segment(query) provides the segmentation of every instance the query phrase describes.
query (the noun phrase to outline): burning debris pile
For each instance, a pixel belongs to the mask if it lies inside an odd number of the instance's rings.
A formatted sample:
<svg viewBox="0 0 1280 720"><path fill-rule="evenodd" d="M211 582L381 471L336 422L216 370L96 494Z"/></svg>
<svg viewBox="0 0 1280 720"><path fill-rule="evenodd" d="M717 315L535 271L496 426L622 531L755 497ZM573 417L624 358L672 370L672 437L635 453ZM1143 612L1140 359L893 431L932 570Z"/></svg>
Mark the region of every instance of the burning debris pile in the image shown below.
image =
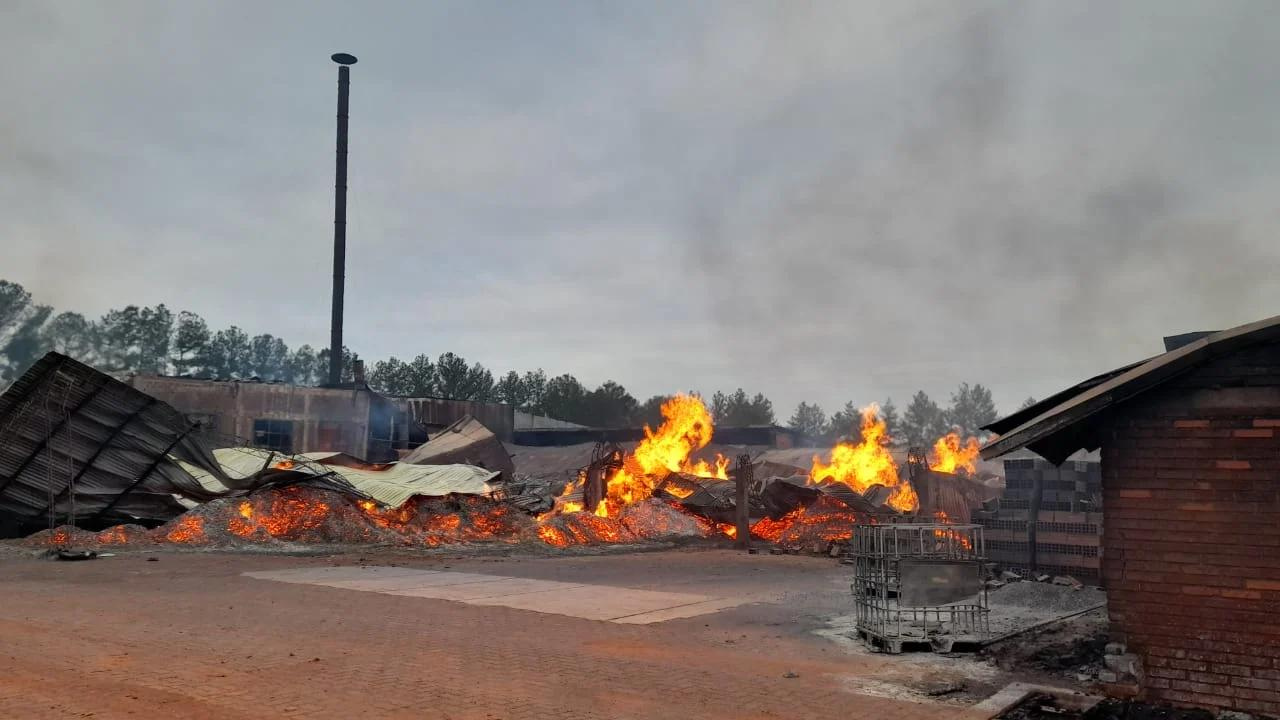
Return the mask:
<svg viewBox="0 0 1280 720"><path fill-rule="evenodd" d="M623 519L636 503L662 499L692 516L709 536L736 537L732 522L736 509L734 490L737 473L763 469L768 463L730 469L730 461L718 453L713 462L691 460L693 454L710 444L713 432L712 418L705 405L696 396L678 395L662 406L665 421L656 431L646 428L646 436L629 455L616 447L599 454L557 498L555 508L538 519L544 523L571 518L580 523L592 516L599 519ZM815 455L810 469L793 468L790 475L777 474L752 482L748 499L752 538L792 547L849 540L854 524L872 522L920 510L920 498L908 478L902 477L890 450L886 426L874 404L863 410L858 443L839 443L825 460ZM972 438L966 445L954 433L937 441L929 468L944 472L974 471L978 445ZM568 544L580 540L548 530L543 537L553 544Z"/></svg>
<svg viewBox="0 0 1280 720"><path fill-rule="evenodd" d="M874 405L863 412L858 443L839 443L825 458L814 456L810 469L738 458L736 467L723 454L701 460L695 456L713 440L713 418L700 397L678 394L662 406L663 422L629 451L601 446L592 462L552 500L507 471L465 464L420 465L407 462L374 465L340 454L287 455L257 448L214 446L171 407L70 359L52 353L0 399L0 417L21 430L0 456L0 466L13 480L0 490L0 506L27 528L47 517L68 517L69 524L30 535L22 542L35 546L102 546L165 543L200 546L268 544L384 544L424 547L473 542L540 543L554 547L606 543L630 543L676 538L734 538L737 509L736 479L745 477L752 537L793 547L848 539L854 525L920 511L921 496L891 455L885 426ZM973 469L978 444L952 435L937 441L931 464L946 471ZM503 448L481 425L467 417L472 433L445 434L441 452L469 452L482 436L490 437L494 466L511 465ZM126 457L128 466L105 461Z"/></svg>
<svg viewBox="0 0 1280 720"><path fill-rule="evenodd" d="M219 547L286 544L389 545L423 547L477 543L511 544L541 542L557 547L579 544L630 543L670 537L707 537L709 528L687 514L657 499L627 506L618 518L600 518L590 514L577 514L541 521L509 504L480 496L453 495L441 498L415 497L398 507L387 507L343 493L300 485L264 490L244 498L225 498L206 503L152 530L138 525L118 525L96 533L67 525L33 534L20 542L27 547L90 547L167 544Z"/></svg>
<svg viewBox="0 0 1280 720"><path fill-rule="evenodd" d="M165 543L195 546L225 546L282 543L322 544L389 544L434 546L460 542L500 540L514 542L533 533L532 525L518 510L477 497L414 498L395 509L382 508L371 500L358 500L350 495L302 485L265 490L243 498L225 498L206 503L152 530L135 525L120 525L95 533L66 526L28 536L23 542L28 545L60 545L93 546L128 544Z"/></svg>

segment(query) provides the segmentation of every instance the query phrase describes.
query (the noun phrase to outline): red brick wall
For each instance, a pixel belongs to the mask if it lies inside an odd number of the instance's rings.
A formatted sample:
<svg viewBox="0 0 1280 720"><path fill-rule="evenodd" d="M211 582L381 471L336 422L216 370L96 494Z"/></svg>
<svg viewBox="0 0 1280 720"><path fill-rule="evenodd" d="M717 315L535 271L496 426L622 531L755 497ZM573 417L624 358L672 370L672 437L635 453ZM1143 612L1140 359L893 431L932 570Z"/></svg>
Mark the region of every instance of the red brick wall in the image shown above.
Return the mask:
<svg viewBox="0 0 1280 720"><path fill-rule="evenodd" d="M1162 388L1116 408L1104 427L1102 457L1105 517L1103 575L1108 591L1113 634L1143 660L1142 691L1149 700L1280 715L1280 347L1268 346L1222 358Z"/></svg>

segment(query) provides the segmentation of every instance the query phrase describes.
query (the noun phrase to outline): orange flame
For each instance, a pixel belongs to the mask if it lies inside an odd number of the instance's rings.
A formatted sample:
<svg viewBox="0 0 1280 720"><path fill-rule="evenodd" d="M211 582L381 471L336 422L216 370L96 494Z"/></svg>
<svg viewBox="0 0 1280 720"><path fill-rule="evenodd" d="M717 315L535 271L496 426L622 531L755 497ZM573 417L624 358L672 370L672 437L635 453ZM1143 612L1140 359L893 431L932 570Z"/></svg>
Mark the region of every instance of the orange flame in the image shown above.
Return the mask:
<svg viewBox="0 0 1280 720"><path fill-rule="evenodd" d="M606 496L594 510L595 515L602 517L616 517L623 507L649 498L658 484L670 473L682 472L703 477L726 479L729 459L717 454L714 467L705 461L690 462L690 456L710 443L714 431L711 414L701 399L695 396L680 394L669 399L660 409L665 420L655 432L646 425L645 437L625 460L623 466L608 479Z"/></svg>
<svg viewBox="0 0 1280 720"><path fill-rule="evenodd" d="M930 469L940 472L949 473L955 473L960 469L971 475L976 475L977 471L976 462L979 456L980 445L978 439L974 437L969 438L963 444L958 433L952 432L936 441L930 459Z"/></svg>
<svg viewBox="0 0 1280 720"><path fill-rule="evenodd" d="M972 543L966 534L957 531L949 530L937 530L933 531L935 538L942 539L950 539L956 542L962 547L967 550L972 550ZM948 525L953 524L944 510L937 510L934 514L934 518L937 523Z"/></svg>
<svg viewBox="0 0 1280 720"><path fill-rule="evenodd" d="M861 441L856 445L841 442L831 451L829 464L822 462L819 456L814 456L808 482L812 485L826 481L842 483L859 492L864 492L873 485L878 484L893 490L887 503L893 508L903 512L915 510L919 503L916 492L907 480L899 477L897 465L888 448L889 439L885 423L879 416L879 407L873 404L861 410Z"/></svg>
<svg viewBox="0 0 1280 720"><path fill-rule="evenodd" d="M295 462L291 459L283 459L273 464L273 467L277 469L284 470L292 470L295 466Z"/></svg>

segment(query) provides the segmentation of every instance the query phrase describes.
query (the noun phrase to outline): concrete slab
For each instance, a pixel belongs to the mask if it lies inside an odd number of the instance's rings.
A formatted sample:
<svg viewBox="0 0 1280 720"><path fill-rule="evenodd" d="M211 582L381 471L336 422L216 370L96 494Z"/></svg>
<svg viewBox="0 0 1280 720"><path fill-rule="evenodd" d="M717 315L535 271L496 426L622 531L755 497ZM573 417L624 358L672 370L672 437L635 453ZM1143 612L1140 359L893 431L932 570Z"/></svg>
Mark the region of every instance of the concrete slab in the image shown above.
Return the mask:
<svg viewBox="0 0 1280 720"><path fill-rule="evenodd" d="M474 600L488 598L500 598L535 592L556 592L579 586L560 582L518 578L493 578L489 581L447 585L438 585L399 590L386 590L386 594L460 601Z"/></svg>
<svg viewBox="0 0 1280 720"><path fill-rule="evenodd" d="M720 598L627 616L610 619L612 622L624 624L647 624L697 616L754 602L751 598Z"/></svg>
<svg viewBox="0 0 1280 720"><path fill-rule="evenodd" d="M751 597L719 598L702 595L460 572L424 570L394 567L354 566L307 568L292 570L243 573L251 577L282 582L311 584L350 590L454 601L483 606L500 606L551 614L628 624L644 624L697 616L754 601Z"/></svg>
<svg viewBox="0 0 1280 720"><path fill-rule="evenodd" d="M559 591L476 599L470 604L483 605L497 605L540 612L597 620L606 620L710 600L708 596L638 590L604 586L583 585Z"/></svg>
<svg viewBox="0 0 1280 720"><path fill-rule="evenodd" d="M417 581L412 587L444 586L497 581L508 578L501 576L473 573L451 572L436 572L429 575L424 573L419 575L411 576ZM350 589L366 589L380 592L382 588L374 587L362 587L367 583L356 581L359 586ZM322 584L338 586L336 581L332 583L328 582L318 583ZM406 589L393 587L388 589Z"/></svg>
<svg viewBox="0 0 1280 720"><path fill-rule="evenodd" d="M442 581L441 573L430 571L422 571L413 574L397 575L347 580L326 580L315 583L331 587L347 589L379 592L421 587Z"/></svg>
<svg viewBox="0 0 1280 720"><path fill-rule="evenodd" d="M368 579L407 575L431 571L425 571L414 568L381 566L327 566L323 567L301 568L287 570L246 572L246 576L283 582L314 584L327 581Z"/></svg>

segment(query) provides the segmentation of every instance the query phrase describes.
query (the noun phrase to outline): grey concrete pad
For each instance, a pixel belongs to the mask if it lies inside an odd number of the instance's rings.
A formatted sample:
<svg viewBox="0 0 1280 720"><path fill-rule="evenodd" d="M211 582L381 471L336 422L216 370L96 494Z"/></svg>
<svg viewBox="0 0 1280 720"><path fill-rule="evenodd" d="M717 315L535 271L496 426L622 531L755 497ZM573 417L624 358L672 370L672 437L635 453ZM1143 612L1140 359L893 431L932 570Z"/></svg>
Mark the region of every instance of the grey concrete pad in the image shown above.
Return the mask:
<svg viewBox="0 0 1280 720"><path fill-rule="evenodd" d="M506 579L505 577L472 573L439 572L423 573L392 578L364 578L355 580L323 581L316 583L329 586L349 589L375 591L394 590L433 586L447 586L474 583L486 583ZM411 583L397 586L394 581L409 579Z"/></svg>
<svg viewBox="0 0 1280 720"><path fill-rule="evenodd" d="M719 598L691 604L672 607L633 615L614 618L610 621L625 624L647 624L697 616L753 602L751 598Z"/></svg>
<svg viewBox="0 0 1280 720"><path fill-rule="evenodd" d="M432 571L422 571L411 574L363 578L347 580L327 580L316 582L325 586L356 590L373 591L388 591L419 587L441 581L440 573Z"/></svg>
<svg viewBox="0 0 1280 720"><path fill-rule="evenodd" d="M399 590L387 590L384 594L462 601L474 600L486 598L500 598L535 592L556 592L579 586L560 582L518 578L492 578L492 581L447 585L440 585Z"/></svg>
<svg viewBox="0 0 1280 720"><path fill-rule="evenodd" d="M327 566L321 567L301 568L277 571L260 571L243 573L251 577L285 582L313 584L330 581L380 578L428 572L414 568L378 566Z"/></svg>
<svg viewBox="0 0 1280 720"><path fill-rule="evenodd" d="M564 589L560 591L475 599L470 604L483 605L498 605L540 612L598 620L605 620L709 600L707 596L639 590L602 586L583 585Z"/></svg>
<svg viewBox="0 0 1280 720"><path fill-rule="evenodd" d="M246 572L246 576L273 581L311 584L351 590L462 602L475 605L501 606L551 614L630 624L644 624L697 616L754 601L751 597L719 598L702 595L460 572L426 570L396 567L352 566L304 568L291 570Z"/></svg>

